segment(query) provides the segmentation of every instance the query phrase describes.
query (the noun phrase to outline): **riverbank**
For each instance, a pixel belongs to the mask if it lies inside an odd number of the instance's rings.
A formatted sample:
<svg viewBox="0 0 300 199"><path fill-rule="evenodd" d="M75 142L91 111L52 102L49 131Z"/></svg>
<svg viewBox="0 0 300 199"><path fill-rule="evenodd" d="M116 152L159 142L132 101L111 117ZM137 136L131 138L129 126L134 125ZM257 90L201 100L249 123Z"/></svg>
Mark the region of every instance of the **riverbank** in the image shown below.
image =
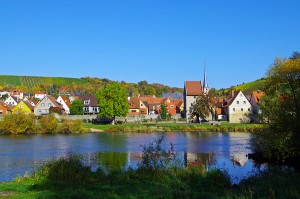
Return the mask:
<svg viewBox="0 0 300 199"><path fill-rule="evenodd" d="M102 125L96 124L86 123L82 125L85 128L90 129L91 132L150 132L168 132L172 131L193 132L249 132L253 133L254 132L261 131L266 128L266 124L238 124L224 123L220 125L198 124L174 123L133 123L113 125Z"/></svg>
<svg viewBox="0 0 300 199"><path fill-rule="evenodd" d="M227 174L217 170L206 172L201 171L201 166L197 169L182 169L178 168L158 169L140 168L136 170L114 171L107 174L100 169L95 172L91 171L90 167L84 165L76 159L65 158L48 163L31 176L17 177L13 182L8 182L0 183L0 198L92 198L191 198L300 198L300 175L291 171L275 170L270 170L244 180L237 185L231 185L230 180Z"/></svg>

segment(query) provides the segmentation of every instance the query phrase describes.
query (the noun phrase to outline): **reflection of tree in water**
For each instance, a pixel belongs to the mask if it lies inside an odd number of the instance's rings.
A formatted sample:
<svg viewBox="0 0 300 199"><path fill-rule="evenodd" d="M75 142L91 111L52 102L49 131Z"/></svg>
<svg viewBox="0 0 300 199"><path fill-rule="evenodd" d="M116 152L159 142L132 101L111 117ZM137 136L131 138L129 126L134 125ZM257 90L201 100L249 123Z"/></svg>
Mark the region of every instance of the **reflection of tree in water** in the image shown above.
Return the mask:
<svg viewBox="0 0 300 199"><path fill-rule="evenodd" d="M128 153L123 152L99 152L101 153L97 153L97 159L104 168L108 171L116 170L120 169L124 169L126 167L127 161Z"/></svg>
<svg viewBox="0 0 300 199"><path fill-rule="evenodd" d="M195 169L197 169L199 172L208 171L209 166L215 164L215 155L212 153L184 153L184 159L185 167Z"/></svg>
<svg viewBox="0 0 300 199"><path fill-rule="evenodd" d="M105 152L99 152L96 157L102 167L108 171L110 171L118 169L122 169L126 167L128 154L127 152L112 152L115 151L127 151L127 137L119 134L118 135L108 134L104 134L99 141L103 143L105 149L109 150Z"/></svg>

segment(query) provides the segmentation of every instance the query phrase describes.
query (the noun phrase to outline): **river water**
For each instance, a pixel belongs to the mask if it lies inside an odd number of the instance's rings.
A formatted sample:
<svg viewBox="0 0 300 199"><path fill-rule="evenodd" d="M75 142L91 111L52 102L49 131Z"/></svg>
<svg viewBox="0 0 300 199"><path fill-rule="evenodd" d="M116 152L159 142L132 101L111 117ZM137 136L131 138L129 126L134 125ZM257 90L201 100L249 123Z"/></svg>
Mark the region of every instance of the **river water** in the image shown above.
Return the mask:
<svg viewBox="0 0 300 199"><path fill-rule="evenodd" d="M13 180L17 176L22 176L27 172L31 173L47 161L71 154L77 154L81 155L85 162L90 165L94 171L100 167L107 171L116 168L120 168L125 169L129 167L136 168L141 159L142 145L146 145L159 136L164 135L163 147L166 149L170 148L170 143L173 144L177 156L183 163L186 167L194 167L209 170L217 168L225 171L230 175L232 183L237 183L242 179L258 172L265 168L256 166L252 160L248 160L246 156L250 152L249 145L250 133L208 133L186 132L170 132L168 133L92 133L76 135L20 135L0 136L0 182Z"/></svg>

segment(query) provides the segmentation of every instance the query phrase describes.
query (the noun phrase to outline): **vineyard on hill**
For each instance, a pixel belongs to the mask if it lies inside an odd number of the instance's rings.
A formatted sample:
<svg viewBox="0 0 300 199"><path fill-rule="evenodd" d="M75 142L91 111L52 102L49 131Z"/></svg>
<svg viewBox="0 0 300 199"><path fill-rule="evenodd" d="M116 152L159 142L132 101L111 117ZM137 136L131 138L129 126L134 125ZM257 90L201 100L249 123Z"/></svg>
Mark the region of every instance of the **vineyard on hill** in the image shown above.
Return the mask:
<svg viewBox="0 0 300 199"><path fill-rule="evenodd" d="M10 85L10 87L23 86L25 86L29 88L37 87L41 84L43 84L47 86L57 85L58 86L68 85L74 83L78 85L81 85L87 83L85 80L77 78L54 77L47 77L27 76L16 76L4 75L0 75L0 84L3 85Z"/></svg>

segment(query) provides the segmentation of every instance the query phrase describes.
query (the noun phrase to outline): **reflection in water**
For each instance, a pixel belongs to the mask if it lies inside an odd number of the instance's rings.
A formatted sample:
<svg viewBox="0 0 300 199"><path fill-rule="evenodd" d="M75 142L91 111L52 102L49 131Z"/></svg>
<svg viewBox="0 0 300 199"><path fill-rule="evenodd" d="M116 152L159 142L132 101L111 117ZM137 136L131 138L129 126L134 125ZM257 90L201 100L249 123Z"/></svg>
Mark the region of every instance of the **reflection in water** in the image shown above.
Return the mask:
<svg viewBox="0 0 300 199"><path fill-rule="evenodd" d="M141 159L142 145L146 145L162 134L160 133L100 133L96 134L90 133L91 134L73 135L38 135L0 136L0 182L12 180L17 175L24 175L26 171L32 172L35 167L41 166L44 162L65 156L71 153L81 155L88 164L95 170L100 167L108 171L119 168L124 169L129 167L136 168L138 163ZM236 182L245 177L258 170L254 166L253 162L247 159L246 155L251 152L247 147L249 142L250 134L246 133L199 133L193 132L189 133L177 132L163 133L165 137L162 146L165 150L169 149L170 143L173 143L176 154L185 166L190 168L193 167L202 170L209 170L218 168L227 171L232 178L232 182Z"/></svg>

